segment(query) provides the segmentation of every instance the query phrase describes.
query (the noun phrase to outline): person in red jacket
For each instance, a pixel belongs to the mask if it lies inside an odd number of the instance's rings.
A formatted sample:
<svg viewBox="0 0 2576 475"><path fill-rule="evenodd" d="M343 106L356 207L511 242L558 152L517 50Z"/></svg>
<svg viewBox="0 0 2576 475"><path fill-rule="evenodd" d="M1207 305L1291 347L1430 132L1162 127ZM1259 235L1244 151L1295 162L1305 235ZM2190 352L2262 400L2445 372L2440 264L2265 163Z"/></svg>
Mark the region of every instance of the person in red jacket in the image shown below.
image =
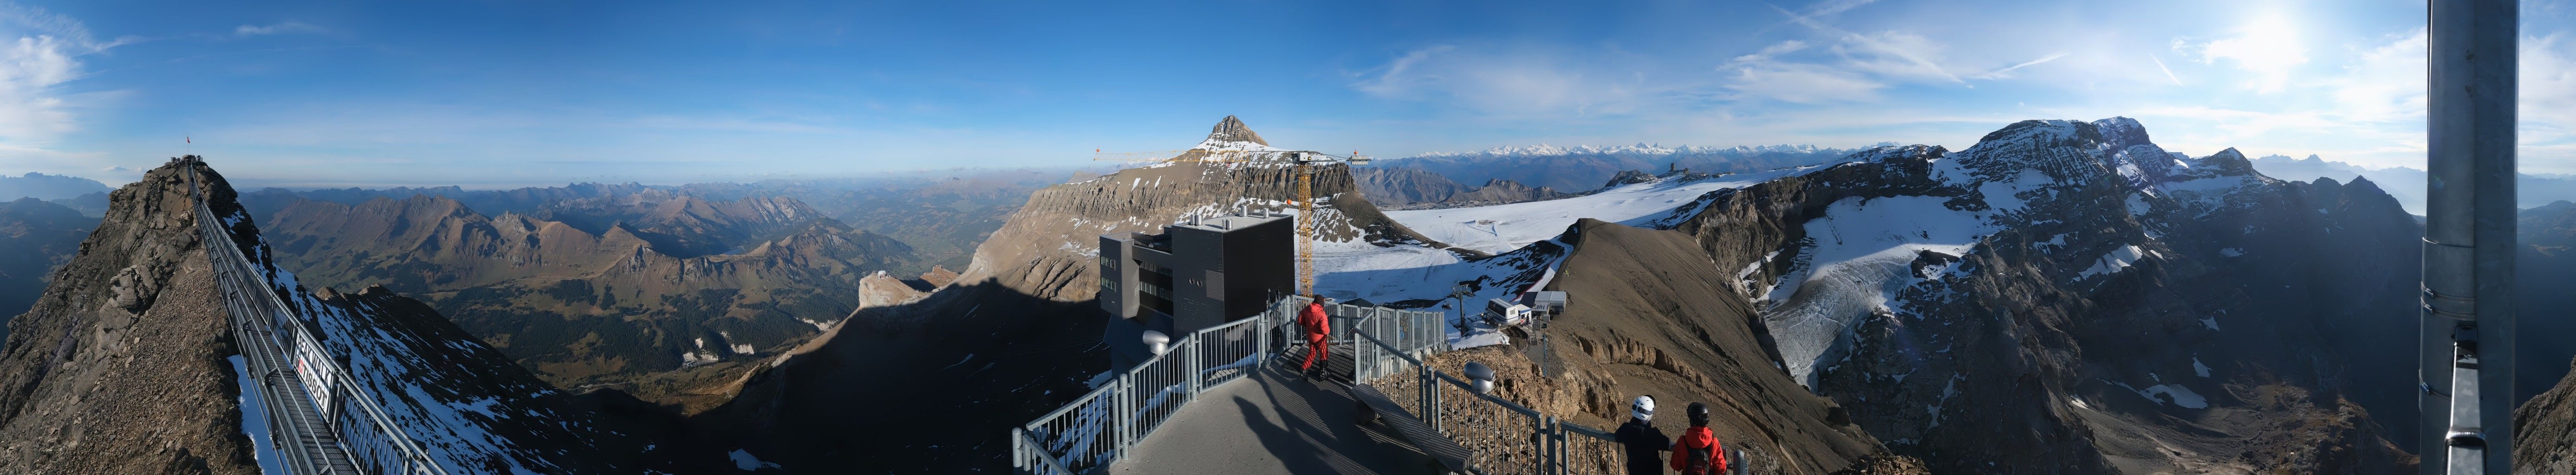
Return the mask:
<svg viewBox="0 0 2576 475"><path fill-rule="evenodd" d="M1297 322L1304 331L1304 337L1308 347L1308 353L1300 368L1301 373L1311 375L1320 369L1315 365L1329 357L1326 341L1330 332L1329 319L1322 305L1324 299L1320 294L1310 295L1311 302L1298 316Z"/></svg>
<svg viewBox="0 0 2576 475"><path fill-rule="evenodd" d="M1687 411L1691 426L1673 446L1672 451L1671 468L1685 475L1711 475L1727 473L1729 464L1722 446L1708 426L1710 418L1708 408L1702 403L1694 402L1689 405Z"/></svg>

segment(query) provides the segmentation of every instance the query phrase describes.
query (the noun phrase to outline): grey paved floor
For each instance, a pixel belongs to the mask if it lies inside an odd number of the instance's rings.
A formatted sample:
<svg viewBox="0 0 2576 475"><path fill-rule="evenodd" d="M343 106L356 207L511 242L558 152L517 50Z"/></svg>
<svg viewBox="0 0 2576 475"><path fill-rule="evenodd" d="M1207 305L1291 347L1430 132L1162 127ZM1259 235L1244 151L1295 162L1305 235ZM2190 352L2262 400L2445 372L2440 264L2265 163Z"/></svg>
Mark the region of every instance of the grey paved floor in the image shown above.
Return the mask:
<svg viewBox="0 0 2576 475"><path fill-rule="evenodd" d="M1276 359L1255 375L1213 388L1188 405L1111 467L1110 473L1122 475L1183 474L1408 474L1441 473L1431 459L1381 427L1355 425L1357 403L1348 392L1347 383L1305 380L1296 375L1293 359L1283 368ZM1347 380L1348 365L1336 366L1338 379ZM1334 361L1346 360L1346 354L1335 354Z"/></svg>

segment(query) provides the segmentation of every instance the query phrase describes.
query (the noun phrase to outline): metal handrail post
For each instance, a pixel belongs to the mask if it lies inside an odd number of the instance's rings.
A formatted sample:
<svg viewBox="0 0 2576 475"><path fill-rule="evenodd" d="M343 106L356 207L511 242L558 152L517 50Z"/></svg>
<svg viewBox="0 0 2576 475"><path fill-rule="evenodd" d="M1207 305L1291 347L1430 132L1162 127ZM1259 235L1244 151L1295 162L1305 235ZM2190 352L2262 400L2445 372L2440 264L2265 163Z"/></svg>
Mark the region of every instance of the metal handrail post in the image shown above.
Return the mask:
<svg viewBox="0 0 2576 475"><path fill-rule="evenodd" d="M1438 382L1428 365L1418 366L1418 373L1421 381L1418 386L1421 393L1420 397L1423 402L1425 423L1433 432L1445 434L1441 417L1440 395L1436 385Z"/></svg>
<svg viewBox="0 0 2576 475"><path fill-rule="evenodd" d="M1554 421L1553 416L1543 416L1536 420L1530 437L1534 446L1536 465L1533 473L1540 474L1550 474L1553 466L1554 455L1551 432Z"/></svg>
<svg viewBox="0 0 2576 475"><path fill-rule="evenodd" d="M1012 467L1019 472L1026 472L1026 449L1025 442L1026 438L1024 430L1019 427L1013 427L1011 431L1012 441Z"/></svg>
<svg viewBox="0 0 2576 475"><path fill-rule="evenodd" d="M1189 343L1183 367L1187 380L1185 388L1186 393L1182 404L1195 400L1201 389L1201 379L1200 368L1204 366L1203 360L1205 344L1209 334L1208 329L1202 329L1195 334Z"/></svg>
<svg viewBox="0 0 2576 475"><path fill-rule="evenodd" d="M1133 440L1131 429L1134 409L1132 393L1133 383L1129 374L1123 374L1114 381L1117 388L1114 392L1113 409L1115 441L1116 445L1109 451L1113 460L1122 457Z"/></svg>

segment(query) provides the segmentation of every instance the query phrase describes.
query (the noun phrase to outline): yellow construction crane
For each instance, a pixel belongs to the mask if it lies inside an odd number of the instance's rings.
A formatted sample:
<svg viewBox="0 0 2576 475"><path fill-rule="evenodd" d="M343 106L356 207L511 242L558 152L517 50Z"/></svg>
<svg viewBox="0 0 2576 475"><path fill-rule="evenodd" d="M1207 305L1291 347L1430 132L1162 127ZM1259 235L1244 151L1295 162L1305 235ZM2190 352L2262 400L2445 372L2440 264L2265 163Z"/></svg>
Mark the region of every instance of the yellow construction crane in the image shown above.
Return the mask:
<svg viewBox="0 0 2576 475"><path fill-rule="evenodd" d="M1213 150L1199 149L1145 152L1104 152L1096 148L1094 160L1110 161L1205 162L1249 162L1267 160L1282 160L1294 163L1298 180L1296 201L1300 211L1296 220L1298 259L1297 265L1299 277L1298 294L1314 294L1313 239L1315 219L1312 182L1314 174L1320 169L1337 162L1352 165L1365 165L1371 162L1371 158L1354 153L1347 155L1336 155L1313 151L1291 150Z"/></svg>

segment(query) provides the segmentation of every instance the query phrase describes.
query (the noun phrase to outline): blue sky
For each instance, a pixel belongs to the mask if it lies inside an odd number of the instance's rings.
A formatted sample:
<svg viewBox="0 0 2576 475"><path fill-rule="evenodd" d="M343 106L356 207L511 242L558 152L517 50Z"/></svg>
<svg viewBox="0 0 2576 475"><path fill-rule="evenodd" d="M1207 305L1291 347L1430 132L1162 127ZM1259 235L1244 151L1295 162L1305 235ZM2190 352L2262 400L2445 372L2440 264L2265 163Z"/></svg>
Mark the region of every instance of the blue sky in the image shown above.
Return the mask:
<svg viewBox="0 0 2576 475"><path fill-rule="evenodd" d="M1825 0L1821 2L1185 2L1094 5L961 2L646 4L534 1L446 3L274 2L243 3L110 1L0 4L0 74L0 173L66 173L119 183L183 150L182 136L238 181L286 185L464 185L481 188L602 180L658 183L852 175L884 170L1089 165L1090 151L1187 147L1218 118L1237 114L1279 146L1391 156L1536 143L1707 145L1802 143L1847 147L1886 141L1962 146L2016 119L2139 117L2168 149L2202 155L2233 146L2252 154L2315 155L2372 166L2421 165L2423 3L2403 1L1974 2L1926 0ZM2576 174L2576 0L2524 0L2523 168L2531 172Z"/></svg>

